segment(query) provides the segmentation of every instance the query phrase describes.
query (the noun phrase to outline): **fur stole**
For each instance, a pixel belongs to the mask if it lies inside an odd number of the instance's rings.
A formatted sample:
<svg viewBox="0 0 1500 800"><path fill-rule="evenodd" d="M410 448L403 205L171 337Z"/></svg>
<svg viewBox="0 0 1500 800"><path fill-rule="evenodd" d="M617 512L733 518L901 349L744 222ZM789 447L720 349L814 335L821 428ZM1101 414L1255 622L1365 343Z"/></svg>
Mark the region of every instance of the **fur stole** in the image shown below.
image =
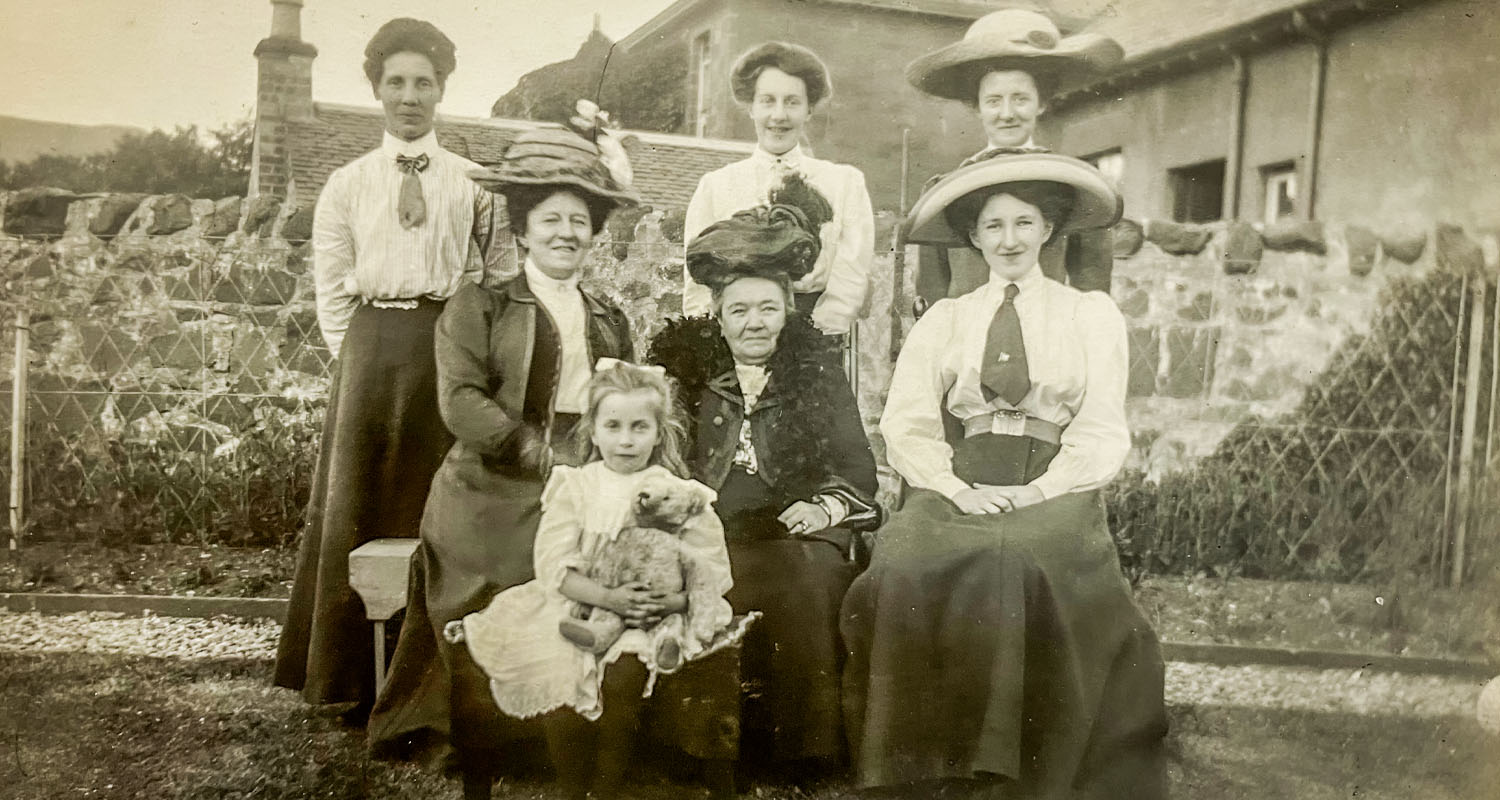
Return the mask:
<svg viewBox="0 0 1500 800"><path fill-rule="evenodd" d="M757 453L778 479L777 489L790 496L803 496L817 490L832 474L840 444L831 440L839 426L829 415L859 413L835 393L848 394L836 338L823 336L803 315L791 315L781 333L776 351L766 365L770 378L762 398L777 397L781 402L771 442L756 442ZM672 320L652 341L647 361L663 365L679 385L679 397L686 415L690 442L696 442L699 414L711 380L734 369L734 360L715 320L711 316Z"/></svg>

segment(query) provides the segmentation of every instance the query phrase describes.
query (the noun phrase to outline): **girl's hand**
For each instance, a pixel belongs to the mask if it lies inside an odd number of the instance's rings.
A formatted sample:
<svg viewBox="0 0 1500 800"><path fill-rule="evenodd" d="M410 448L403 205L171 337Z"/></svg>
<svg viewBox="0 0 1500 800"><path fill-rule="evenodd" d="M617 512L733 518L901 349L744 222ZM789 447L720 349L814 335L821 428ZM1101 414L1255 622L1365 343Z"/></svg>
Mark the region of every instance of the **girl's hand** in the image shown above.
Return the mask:
<svg viewBox="0 0 1500 800"><path fill-rule="evenodd" d="M608 590L601 605L617 614L634 627L638 627L640 622L653 615L661 613L662 604L655 597L647 585L640 582L630 582Z"/></svg>
<svg viewBox="0 0 1500 800"><path fill-rule="evenodd" d="M665 617L675 613L686 613L688 606L688 598L685 592L659 592L651 594L651 598L661 606L660 611L643 619L640 627L651 627L661 622Z"/></svg>
<svg viewBox="0 0 1500 800"><path fill-rule="evenodd" d="M951 499L963 514L985 514L1002 513L1038 503L1044 499L1040 490L1030 485L1014 486L1000 486L981 484L976 484L971 488L960 492Z"/></svg>
<svg viewBox="0 0 1500 800"><path fill-rule="evenodd" d="M829 515L820 505L804 501L796 501L789 506L778 518L788 529L793 536L804 536L830 527L831 523Z"/></svg>

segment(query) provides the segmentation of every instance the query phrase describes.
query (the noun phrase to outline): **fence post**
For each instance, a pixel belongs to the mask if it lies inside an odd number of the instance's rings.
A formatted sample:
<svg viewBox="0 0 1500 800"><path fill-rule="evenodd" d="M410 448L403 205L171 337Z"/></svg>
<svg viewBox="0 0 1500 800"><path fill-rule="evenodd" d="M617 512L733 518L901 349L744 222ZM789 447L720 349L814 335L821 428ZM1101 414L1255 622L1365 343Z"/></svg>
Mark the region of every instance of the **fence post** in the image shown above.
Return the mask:
<svg viewBox="0 0 1500 800"><path fill-rule="evenodd" d="M27 383L29 360L29 309L24 306L16 310L15 325L15 352L13 366L10 464L11 468L9 503L9 521L11 532L8 548L13 555L19 548L25 517L24 493L25 489L25 454L27 426L26 421L28 388Z"/></svg>
<svg viewBox="0 0 1500 800"><path fill-rule="evenodd" d="M1451 558L1450 584L1454 587L1462 586L1467 532L1472 514L1475 446L1478 424L1478 410L1485 335L1486 308L1484 303L1487 283L1483 278L1470 281L1473 300L1469 305L1469 336L1458 475L1456 522Z"/></svg>
<svg viewBox="0 0 1500 800"><path fill-rule="evenodd" d="M902 340L902 327L906 258L906 244L903 232L905 227L905 216L907 212L907 183L909 179L909 128L903 128L897 218L893 240L894 244L893 261L893 287L890 317L889 362L894 363L899 356Z"/></svg>

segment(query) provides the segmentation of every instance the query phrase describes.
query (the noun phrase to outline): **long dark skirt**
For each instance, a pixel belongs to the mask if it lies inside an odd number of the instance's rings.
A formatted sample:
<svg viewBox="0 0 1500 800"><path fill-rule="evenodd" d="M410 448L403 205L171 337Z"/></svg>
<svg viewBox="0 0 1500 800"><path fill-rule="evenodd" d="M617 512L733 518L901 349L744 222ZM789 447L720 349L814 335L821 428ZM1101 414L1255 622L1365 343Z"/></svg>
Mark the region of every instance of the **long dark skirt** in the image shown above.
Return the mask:
<svg viewBox="0 0 1500 800"><path fill-rule="evenodd" d="M770 502L770 493L761 480L735 468L721 490L718 511L724 519L734 585L727 597L737 614L757 610L765 616L746 634L740 669L749 688L744 710L742 753L746 762L761 763L806 759L841 759L845 753L840 694L843 653L838 631L840 603L857 570L847 558L850 532L834 527L805 538L791 538L775 517L783 510Z"/></svg>
<svg viewBox="0 0 1500 800"><path fill-rule="evenodd" d="M1156 637L1133 601L1107 528L1103 505L1097 492L1069 494L1003 515L966 516L936 492L918 490L880 532L869 570L854 582L844 602L842 631L850 649L844 684L849 735L859 785L929 789L927 782L951 779L995 780L1004 798L1152 798L1165 796L1162 742L1166 729L1162 662ZM957 444L954 465L961 479L998 484L1024 483L1044 470L1056 448L1021 437L981 436Z"/></svg>
<svg viewBox="0 0 1500 800"><path fill-rule="evenodd" d="M540 519L543 481L512 468L491 469L461 443L456 444L434 478L421 528L422 543L412 556L406 618L384 685L368 723L369 742L377 756L416 760L441 769L490 767L503 769L516 741L541 737L540 725L503 715L493 703L487 677L471 658L465 645L448 643L441 634L446 623L483 609L498 592L533 579L533 542Z"/></svg>
<svg viewBox="0 0 1500 800"><path fill-rule="evenodd" d="M350 323L336 367L287 618L279 644L274 679L275 685L300 690L307 701L316 704L355 702L370 703L374 700L373 646L363 604L348 584L348 553L375 538L416 537L430 481L453 439L438 416L432 331L443 304L426 301L414 310L359 308Z"/></svg>

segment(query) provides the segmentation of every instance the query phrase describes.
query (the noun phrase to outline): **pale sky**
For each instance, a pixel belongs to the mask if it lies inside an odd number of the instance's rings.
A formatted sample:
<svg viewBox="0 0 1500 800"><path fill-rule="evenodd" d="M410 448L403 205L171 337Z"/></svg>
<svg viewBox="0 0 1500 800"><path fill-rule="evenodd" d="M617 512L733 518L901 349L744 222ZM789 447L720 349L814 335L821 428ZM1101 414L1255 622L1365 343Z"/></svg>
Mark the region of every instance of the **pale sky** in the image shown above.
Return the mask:
<svg viewBox="0 0 1500 800"><path fill-rule="evenodd" d="M269 0L0 0L0 71L10 82L0 97L0 114L43 120L91 124L118 124L163 128L196 123L206 130L249 115L254 100L256 71L253 49L269 33L272 10ZM528 70L570 57L587 37L597 11L605 34L618 41L672 2L664 0L304 0L301 37L318 48L313 74L313 96L318 101L371 105L375 102L362 72L362 48L381 23L396 16L413 16L433 22L456 43L458 67L450 78L441 113L487 117L491 104Z"/></svg>

